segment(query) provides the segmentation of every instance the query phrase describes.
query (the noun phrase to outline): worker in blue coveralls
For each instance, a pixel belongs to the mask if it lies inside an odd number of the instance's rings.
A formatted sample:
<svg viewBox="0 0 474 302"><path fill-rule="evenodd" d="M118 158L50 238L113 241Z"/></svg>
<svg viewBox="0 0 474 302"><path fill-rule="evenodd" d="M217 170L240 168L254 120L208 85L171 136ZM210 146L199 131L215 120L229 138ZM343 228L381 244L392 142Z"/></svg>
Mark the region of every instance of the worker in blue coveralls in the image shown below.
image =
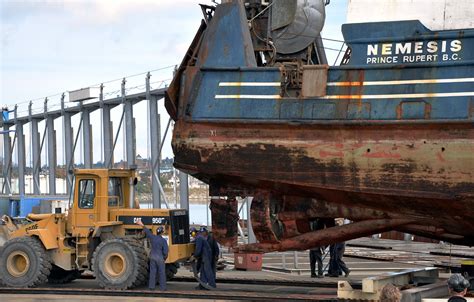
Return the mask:
<svg viewBox="0 0 474 302"><path fill-rule="evenodd" d="M213 280L216 280L217 263L220 255L220 251L219 246L212 233L213 232L209 232L207 235L207 240L211 249L212 260L211 265L213 276Z"/></svg>
<svg viewBox="0 0 474 302"><path fill-rule="evenodd" d="M159 287L161 291L166 291L166 279L165 262L168 256L168 245L166 240L162 236L164 229L162 226L158 227L156 233L158 234L154 235L149 229L145 227L141 220L138 220L136 223L144 228L147 238L149 238L151 246L150 259L149 286L148 284L149 290L154 290L156 286L156 274L158 271Z"/></svg>
<svg viewBox="0 0 474 302"><path fill-rule="evenodd" d="M200 277L201 282L215 288L216 286L215 280L215 276L212 270L212 261L214 261L212 258L212 252L209 244L207 240L207 236L208 232L205 227L201 227L195 241L195 248L194 257L200 260L201 264L199 269ZM203 286L199 285L196 289L202 290L205 289Z"/></svg>

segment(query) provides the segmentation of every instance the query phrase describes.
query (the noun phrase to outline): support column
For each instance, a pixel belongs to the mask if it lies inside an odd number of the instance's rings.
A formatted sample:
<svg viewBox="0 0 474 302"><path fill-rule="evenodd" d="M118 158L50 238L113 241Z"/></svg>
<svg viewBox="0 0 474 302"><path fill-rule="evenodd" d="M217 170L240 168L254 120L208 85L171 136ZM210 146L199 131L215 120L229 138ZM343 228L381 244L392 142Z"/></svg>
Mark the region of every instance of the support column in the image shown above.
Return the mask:
<svg viewBox="0 0 474 302"><path fill-rule="evenodd" d="M247 209L247 222L248 238L248 242L249 244L258 242L257 241L253 230L251 219L251 205L253 198L254 197L246 197Z"/></svg>
<svg viewBox="0 0 474 302"><path fill-rule="evenodd" d="M103 99L103 86L101 83L100 90L100 102L102 110L103 132L103 141L104 163L104 167L109 167L109 166L113 167L113 124L110 117L111 106L104 104Z"/></svg>
<svg viewBox="0 0 474 302"><path fill-rule="evenodd" d="M125 116L125 125L126 147L126 153L127 165L129 169L135 167L135 145L136 141L135 136L135 125L133 115L133 104L131 100L126 100L125 87L126 80L123 78L122 85L122 100L124 104Z"/></svg>
<svg viewBox="0 0 474 302"><path fill-rule="evenodd" d="M71 125L71 121L72 115L69 113L64 113L63 118L63 142L65 147L64 149L65 155L64 153L65 163L67 187L66 190L67 190L67 194L71 193L73 175L69 172L72 168L74 163L73 140L74 135L73 133L73 129Z"/></svg>
<svg viewBox="0 0 474 302"><path fill-rule="evenodd" d="M150 117L149 121L150 137L151 159L150 171L152 186L152 192L153 208L161 208L160 187L159 181L160 171L160 161L161 157L160 150L161 138L160 121L160 117L158 113L157 97L150 94L150 73L148 73L146 79L146 90Z"/></svg>
<svg viewBox="0 0 474 302"><path fill-rule="evenodd" d="M54 118L50 116L46 119L47 127L48 149L47 148L48 156L49 178L49 194L56 195L56 168L57 164L56 147L56 135L54 127Z"/></svg>
<svg viewBox="0 0 474 302"><path fill-rule="evenodd" d="M49 188L49 194L56 194L56 145L54 125L54 119L52 116L48 116L48 98L45 98L44 103L44 118L46 122L46 133L48 146L47 150L48 168L49 178L48 176Z"/></svg>
<svg viewBox="0 0 474 302"><path fill-rule="evenodd" d="M188 174L185 173L181 171L179 171L180 191L180 207L183 209L189 210L189 199L188 180Z"/></svg>
<svg viewBox="0 0 474 302"><path fill-rule="evenodd" d="M83 128L83 137L84 159L84 166L87 170L92 168L93 159L92 150L92 128L90 122L90 113L88 109L83 108L82 110Z"/></svg>
<svg viewBox="0 0 474 302"><path fill-rule="evenodd" d="M63 117L63 136L64 152L66 179L66 192L69 196L70 192L71 194L73 175L68 172L72 169L74 161L73 143L73 138L74 136L71 119L72 119L72 114L66 111L64 105L64 94L63 94L61 102L62 113Z"/></svg>
<svg viewBox="0 0 474 302"><path fill-rule="evenodd" d="M38 131L38 119L30 119L31 131L31 148L33 164L32 168L33 170L32 174L33 182L33 194L37 195L41 194L40 185L40 180L41 158L40 139L40 135Z"/></svg>
<svg viewBox="0 0 474 302"><path fill-rule="evenodd" d="M37 195L41 194L40 183L40 176L41 158L40 135L38 131L38 120L33 118L32 107L33 103L30 100L29 107L29 114L30 128L31 144L32 162L33 160L32 166L33 172L32 170L33 186L33 194Z"/></svg>
<svg viewBox="0 0 474 302"><path fill-rule="evenodd" d="M41 158L40 139L40 135L38 132L38 120L32 118L31 123L31 152L33 156L33 194L37 195L41 193L40 184L40 178L39 178L41 167Z"/></svg>
<svg viewBox="0 0 474 302"><path fill-rule="evenodd" d="M17 108L15 105L15 124L17 136L18 143L17 147L18 163L18 176L19 194L22 198L25 194L25 172L26 168L25 147L25 137L23 131L23 123L17 120Z"/></svg>
<svg viewBox="0 0 474 302"><path fill-rule="evenodd" d="M124 78L121 85L121 90L122 102L124 107L125 123L125 136L126 152L127 168L136 168L135 161L135 125L133 115L133 104L131 100L127 100L126 95L125 87L126 79ZM130 208L134 208L135 202L135 190L134 186L131 186L130 195L130 202L129 204Z"/></svg>
<svg viewBox="0 0 474 302"><path fill-rule="evenodd" d="M5 120L4 122L3 129L5 133L3 135L4 152L3 171L4 184L3 185L3 190L2 190L5 194L10 195L11 193L11 169L10 169L12 154L12 144L11 139L9 133L10 129L10 125L9 124L5 124Z"/></svg>

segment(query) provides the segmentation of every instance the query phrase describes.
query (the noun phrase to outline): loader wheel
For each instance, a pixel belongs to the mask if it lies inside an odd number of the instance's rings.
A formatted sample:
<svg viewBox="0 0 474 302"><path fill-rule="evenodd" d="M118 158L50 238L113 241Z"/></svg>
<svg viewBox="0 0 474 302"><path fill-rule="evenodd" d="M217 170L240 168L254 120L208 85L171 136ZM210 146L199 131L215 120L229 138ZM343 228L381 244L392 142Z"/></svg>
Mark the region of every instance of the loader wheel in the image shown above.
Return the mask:
<svg viewBox="0 0 474 302"><path fill-rule="evenodd" d="M69 283L76 279L77 279L81 276L81 272L78 270L74 270L68 271L61 268L55 265L53 265L50 274L48 278L48 283L53 284L64 284Z"/></svg>
<svg viewBox="0 0 474 302"><path fill-rule="evenodd" d="M0 277L5 285L13 287L33 287L45 283L48 279L52 265L49 256L41 243L38 239L31 237L22 237L7 241L0 257Z"/></svg>
<svg viewBox="0 0 474 302"><path fill-rule="evenodd" d="M179 267L179 264L175 263L169 263L167 264L166 265L166 270L165 268L166 274L166 278L168 281L172 279L175 275L176 274Z"/></svg>
<svg viewBox="0 0 474 302"><path fill-rule="evenodd" d="M144 247L138 240L126 238L112 239L102 242L96 249L93 255L93 264L92 268L97 281L101 287L111 289L123 289L132 288L144 284L148 275L147 258Z"/></svg>

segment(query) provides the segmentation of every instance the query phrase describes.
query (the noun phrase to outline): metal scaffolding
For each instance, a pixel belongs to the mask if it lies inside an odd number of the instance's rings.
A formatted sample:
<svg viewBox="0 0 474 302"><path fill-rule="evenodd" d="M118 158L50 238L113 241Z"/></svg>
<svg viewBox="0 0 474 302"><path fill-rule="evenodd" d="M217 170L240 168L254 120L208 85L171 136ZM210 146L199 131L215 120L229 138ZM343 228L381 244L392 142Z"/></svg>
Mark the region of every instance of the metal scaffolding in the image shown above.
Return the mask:
<svg viewBox="0 0 474 302"><path fill-rule="evenodd" d="M152 89L150 81L151 75L149 71L145 78L145 91L132 94L126 94L130 90L126 88L127 78L122 80L119 94L107 99L104 94L104 84L99 85L100 92L98 99L90 101L66 102L66 94L61 94L61 103L57 105L50 105L48 98L44 98L44 105L40 112L33 110L33 102L29 101L27 113L20 117L17 105L13 111L4 110L0 125L3 129L3 178L1 194L9 196L17 192L20 198L28 194L56 196L62 194L69 195L72 187L72 176L70 172L75 166L75 154L78 143L83 147L80 153L83 157L84 168L92 168L99 155L94 160L93 145L93 126L96 130L99 124L91 120L91 113L100 110L101 157L104 168L114 168L114 152L120 132L125 134L125 152L124 157L127 168L136 168L136 127L134 115L134 105L146 100L149 112L148 126L150 138L150 152L151 156L149 166L151 178L153 207L160 208L163 203L168 207L163 188L160 182L160 163L163 137L161 136L160 117L158 110L158 101L162 99L167 87ZM62 119L62 147L59 152L63 152L64 166L66 173L66 192L57 193L56 180L58 173L56 133L55 124L56 119ZM115 132L113 124L111 110L117 107L122 107L122 117ZM26 162L25 138L28 138L31 155L30 168ZM48 190L41 189L40 178L43 173L48 176ZM30 174L33 183L30 192L25 191L25 176ZM76 133L73 128L73 120L74 116L79 116L79 124ZM47 167L46 172L42 170L42 152L46 153L44 159ZM12 188L12 174L18 178L18 185ZM12 173L14 153L16 157L17 170ZM183 198L188 200L187 187L182 189ZM25 136L25 126L29 126L29 133ZM44 122L44 132L40 127L40 122ZM170 122L164 134L167 135ZM13 112L13 118L8 114Z"/></svg>

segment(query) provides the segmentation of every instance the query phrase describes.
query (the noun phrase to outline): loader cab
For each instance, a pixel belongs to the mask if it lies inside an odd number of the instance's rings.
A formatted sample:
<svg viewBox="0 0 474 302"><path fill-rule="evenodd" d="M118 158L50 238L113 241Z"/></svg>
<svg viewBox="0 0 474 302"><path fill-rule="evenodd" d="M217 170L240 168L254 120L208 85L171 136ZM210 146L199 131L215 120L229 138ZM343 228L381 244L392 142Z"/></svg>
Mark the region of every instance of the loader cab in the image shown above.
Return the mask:
<svg viewBox="0 0 474 302"><path fill-rule="evenodd" d="M133 203L133 194L130 194L133 189L133 185L135 182L135 170L103 169L76 169L74 172L74 191L70 203L68 219L68 232L74 235L87 236L97 223L109 221L109 209L129 208L132 200Z"/></svg>

